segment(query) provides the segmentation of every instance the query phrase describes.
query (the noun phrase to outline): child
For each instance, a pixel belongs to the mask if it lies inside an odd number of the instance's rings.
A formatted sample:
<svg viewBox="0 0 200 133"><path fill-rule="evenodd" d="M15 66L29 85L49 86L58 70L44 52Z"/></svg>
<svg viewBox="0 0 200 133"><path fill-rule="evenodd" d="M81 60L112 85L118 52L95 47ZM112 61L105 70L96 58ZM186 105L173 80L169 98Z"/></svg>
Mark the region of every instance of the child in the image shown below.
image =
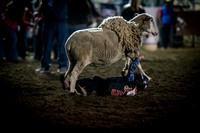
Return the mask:
<svg viewBox="0 0 200 133"><path fill-rule="evenodd" d="M130 65L128 73L126 77L119 77L109 78L108 87L108 91L111 95L118 96L133 96L137 94L137 90L142 90L147 88L147 85L148 81L147 77L142 74L136 73L135 74L135 70L138 64L144 57L143 55L140 55L133 60L132 61L131 65Z"/></svg>
<svg viewBox="0 0 200 133"><path fill-rule="evenodd" d="M135 70L137 66L140 61L140 60L144 59L144 55L139 55L139 56L134 59L136 60L132 60L132 62L129 68L128 74L127 75L127 79L129 83L129 87L131 87L135 86L135 87L132 91L128 91L126 95L133 95L133 96L137 94L137 86L134 85L136 84L134 78L135 80Z"/></svg>

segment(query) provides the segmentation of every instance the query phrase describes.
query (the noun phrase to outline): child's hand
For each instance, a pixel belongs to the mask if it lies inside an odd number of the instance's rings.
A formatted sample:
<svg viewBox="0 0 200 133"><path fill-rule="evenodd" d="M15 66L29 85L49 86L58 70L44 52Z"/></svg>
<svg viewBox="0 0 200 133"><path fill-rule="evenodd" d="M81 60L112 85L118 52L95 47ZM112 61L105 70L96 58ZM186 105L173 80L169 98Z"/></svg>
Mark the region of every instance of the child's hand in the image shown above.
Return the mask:
<svg viewBox="0 0 200 133"><path fill-rule="evenodd" d="M137 57L141 60L144 59L144 55L140 55Z"/></svg>

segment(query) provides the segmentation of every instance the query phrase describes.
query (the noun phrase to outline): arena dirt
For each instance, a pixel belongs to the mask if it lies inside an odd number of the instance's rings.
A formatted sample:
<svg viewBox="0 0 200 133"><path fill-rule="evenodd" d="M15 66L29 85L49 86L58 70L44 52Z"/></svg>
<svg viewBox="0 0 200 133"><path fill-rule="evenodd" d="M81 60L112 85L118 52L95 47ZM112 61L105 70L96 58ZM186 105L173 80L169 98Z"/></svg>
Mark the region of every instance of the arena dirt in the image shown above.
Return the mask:
<svg viewBox="0 0 200 133"><path fill-rule="evenodd" d="M68 90L63 90L60 81L60 76L57 72L57 62L52 62L51 72L47 74L37 74L34 70L40 66L40 62L29 58L24 61L17 63L4 62L0 64L1 116L1 130L10 131L23 131L27 132L38 131L62 131L66 132L87 131L119 131L128 131L132 132L155 131L161 132L170 131L196 131L199 125L200 99L199 87L200 79L200 46L195 48L186 48L159 50L153 52L141 50L141 53L145 55L145 59L141 63L144 70L152 79L149 83L148 89L144 91L139 91L137 95L132 97L97 96L95 92L91 95L87 97L78 96L78 95L70 96ZM105 66L95 67L87 66L78 79L91 78L95 76L99 76L103 78L119 76L124 64L123 59L113 64Z"/></svg>

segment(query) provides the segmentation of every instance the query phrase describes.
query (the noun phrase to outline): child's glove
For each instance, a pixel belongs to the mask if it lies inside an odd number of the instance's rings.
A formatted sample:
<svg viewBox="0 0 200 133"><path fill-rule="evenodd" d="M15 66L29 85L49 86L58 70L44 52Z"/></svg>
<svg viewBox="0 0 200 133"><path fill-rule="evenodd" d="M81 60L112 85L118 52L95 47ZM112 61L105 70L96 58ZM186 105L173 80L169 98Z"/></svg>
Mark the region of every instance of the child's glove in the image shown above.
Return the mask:
<svg viewBox="0 0 200 133"><path fill-rule="evenodd" d="M125 95L130 96L135 96L137 93L137 86L135 86L135 88L131 91L127 92L127 94Z"/></svg>

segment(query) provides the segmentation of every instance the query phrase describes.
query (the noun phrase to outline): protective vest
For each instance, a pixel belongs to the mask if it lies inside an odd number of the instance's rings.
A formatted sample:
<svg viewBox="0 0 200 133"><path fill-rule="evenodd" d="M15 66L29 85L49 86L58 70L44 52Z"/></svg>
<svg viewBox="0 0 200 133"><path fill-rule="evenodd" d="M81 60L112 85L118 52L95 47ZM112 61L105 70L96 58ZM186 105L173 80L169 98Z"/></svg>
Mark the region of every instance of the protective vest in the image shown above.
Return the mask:
<svg viewBox="0 0 200 133"><path fill-rule="evenodd" d="M162 6L161 20L163 24L172 24L172 18L173 12L173 8L171 8L167 9L166 6Z"/></svg>

